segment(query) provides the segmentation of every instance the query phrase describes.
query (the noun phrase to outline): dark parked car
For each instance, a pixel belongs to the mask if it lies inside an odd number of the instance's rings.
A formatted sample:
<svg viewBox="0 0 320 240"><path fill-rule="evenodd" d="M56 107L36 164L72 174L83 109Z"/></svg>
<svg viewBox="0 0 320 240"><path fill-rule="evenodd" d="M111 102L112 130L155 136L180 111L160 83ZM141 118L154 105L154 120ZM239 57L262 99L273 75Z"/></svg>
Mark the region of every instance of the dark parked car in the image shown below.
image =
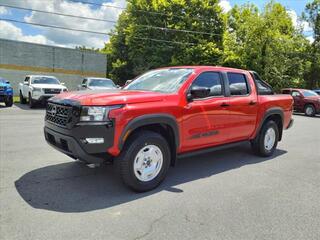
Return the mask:
<svg viewBox="0 0 320 240"><path fill-rule="evenodd" d="M97 90L110 89L114 89L118 88L112 80L107 78L103 78L87 77L89 78L84 78L81 85L78 86L78 90Z"/></svg>
<svg viewBox="0 0 320 240"><path fill-rule="evenodd" d="M285 94L291 94L294 100L294 110L298 112L302 112L306 114L305 115L309 116L313 116L317 113L320 113L320 97L315 91L304 89L298 89L291 88L287 89L282 89L282 93Z"/></svg>
<svg viewBox="0 0 320 240"><path fill-rule="evenodd" d="M320 89L314 89L313 91L317 93L319 96L320 94Z"/></svg>

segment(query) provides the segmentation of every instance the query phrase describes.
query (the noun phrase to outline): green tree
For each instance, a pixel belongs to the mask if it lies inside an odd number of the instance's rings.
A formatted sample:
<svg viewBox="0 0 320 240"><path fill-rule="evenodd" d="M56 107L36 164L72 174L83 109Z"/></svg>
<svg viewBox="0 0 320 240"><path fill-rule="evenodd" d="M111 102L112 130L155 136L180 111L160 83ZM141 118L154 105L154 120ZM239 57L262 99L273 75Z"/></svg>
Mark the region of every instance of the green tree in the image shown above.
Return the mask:
<svg viewBox="0 0 320 240"><path fill-rule="evenodd" d="M225 30L225 23L221 8L219 5L219 0L132 0L128 2L127 9L121 14L114 32L111 34L110 41L105 47L103 51L107 53L109 61L108 68L111 77L121 83L149 69L163 66L178 65L184 65L207 64L214 65L221 64L223 55L223 34Z"/></svg>
<svg viewBox="0 0 320 240"><path fill-rule="evenodd" d="M309 68L305 75L308 81L307 85L309 88L320 87L320 0L315 0L312 2L307 4L305 9L306 13L303 15L304 19L308 21L313 30L314 36L313 34L314 40L309 49L309 59L311 63Z"/></svg>
<svg viewBox="0 0 320 240"><path fill-rule="evenodd" d="M261 13L255 5L249 4L241 6L236 6L228 13L227 22L227 29L224 40L224 45L225 53L224 64L228 66L250 69L254 70L261 74L263 78L276 88L277 90L283 87L294 86L302 86L304 83L303 77L304 69L307 63L305 59L305 53L308 46L308 42L302 35L300 31L295 29L291 19L287 11L281 4L271 1L265 7Z"/></svg>

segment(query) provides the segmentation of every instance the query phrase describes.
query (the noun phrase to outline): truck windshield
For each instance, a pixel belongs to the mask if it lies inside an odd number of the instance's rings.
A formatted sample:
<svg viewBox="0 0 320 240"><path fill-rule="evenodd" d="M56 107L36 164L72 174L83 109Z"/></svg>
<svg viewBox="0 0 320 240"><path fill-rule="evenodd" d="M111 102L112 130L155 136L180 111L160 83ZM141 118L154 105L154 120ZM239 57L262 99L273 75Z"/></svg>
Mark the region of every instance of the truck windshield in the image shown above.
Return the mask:
<svg viewBox="0 0 320 240"><path fill-rule="evenodd" d="M154 91L158 92L171 93L176 92L179 88L186 80L193 71L193 69L189 68L171 68L167 69L163 69L150 71L144 74L137 78L123 89L130 90L137 90Z"/></svg>
<svg viewBox="0 0 320 240"><path fill-rule="evenodd" d="M35 77L32 79L32 83L35 84L60 84L60 81L59 83L58 79L51 77Z"/></svg>
<svg viewBox="0 0 320 240"><path fill-rule="evenodd" d="M90 79L89 84L89 86L107 87L115 87L114 83L111 80L107 79Z"/></svg>
<svg viewBox="0 0 320 240"><path fill-rule="evenodd" d="M302 91L303 96L306 97L318 96L319 95L315 92L310 90L306 90Z"/></svg>

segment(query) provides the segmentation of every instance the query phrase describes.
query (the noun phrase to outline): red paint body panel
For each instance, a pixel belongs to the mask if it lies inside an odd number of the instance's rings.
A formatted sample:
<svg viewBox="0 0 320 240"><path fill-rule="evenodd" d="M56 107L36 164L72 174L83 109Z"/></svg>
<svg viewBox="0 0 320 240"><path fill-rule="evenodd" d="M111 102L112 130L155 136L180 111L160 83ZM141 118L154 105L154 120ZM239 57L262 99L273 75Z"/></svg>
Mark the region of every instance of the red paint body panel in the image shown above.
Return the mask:
<svg viewBox="0 0 320 240"><path fill-rule="evenodd" d="M255 84L249 72L243 70L220 67L202 66L180 67L181 68L193 68L194 71L175 94L168 94L144 91L128 91L124 90L113 92L71 92L60 94L58 98L77 100L81 105L92 106L99 106L122 105L124 107L110 111L109 118L115 119L114 146L106 150L112 155L117 156L120 152L119 145L120 139L127 124L134 119L140 116L148 114L169 114L175 118L178 126L180 145L177 151L181 153L228 143L241 140L248 140L254 138L266 111L271 108L277 107L282 109L284 113L284 129L288 126L291 118L293 101L291 97L286 95L274 95L258 96L256 90ZM214 97L188 102L186 95L190 86L197 76L206 71L233 72L245 74L248 80L251 90L250 94L245 96ZM224 107L220 105L225 102L230 106ZM199 137L204 133L206 137Z"/></svg>

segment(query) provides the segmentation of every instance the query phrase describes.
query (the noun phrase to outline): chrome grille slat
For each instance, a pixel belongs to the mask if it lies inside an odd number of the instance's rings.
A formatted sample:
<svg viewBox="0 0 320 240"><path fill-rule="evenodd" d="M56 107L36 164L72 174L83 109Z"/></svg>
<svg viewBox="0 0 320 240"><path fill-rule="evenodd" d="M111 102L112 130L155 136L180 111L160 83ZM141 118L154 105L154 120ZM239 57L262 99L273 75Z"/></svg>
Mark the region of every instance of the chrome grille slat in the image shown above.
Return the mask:
<svg viewBox="0 0 320 240"><path fill-rule="evenodd" d="M59 94L61 91L61 89L53 89L45 88L44 91L45 94Z"/></svg>
<svg viewBox="0 0 320 240"><path fill-rule="evenodd" d="M69 121L70 116L71 118L72 107L68 106L64 106L52 103L48 103L47 106L46 115L46 119L47 121L55 124L61 126L66 127Z"/></svg>

